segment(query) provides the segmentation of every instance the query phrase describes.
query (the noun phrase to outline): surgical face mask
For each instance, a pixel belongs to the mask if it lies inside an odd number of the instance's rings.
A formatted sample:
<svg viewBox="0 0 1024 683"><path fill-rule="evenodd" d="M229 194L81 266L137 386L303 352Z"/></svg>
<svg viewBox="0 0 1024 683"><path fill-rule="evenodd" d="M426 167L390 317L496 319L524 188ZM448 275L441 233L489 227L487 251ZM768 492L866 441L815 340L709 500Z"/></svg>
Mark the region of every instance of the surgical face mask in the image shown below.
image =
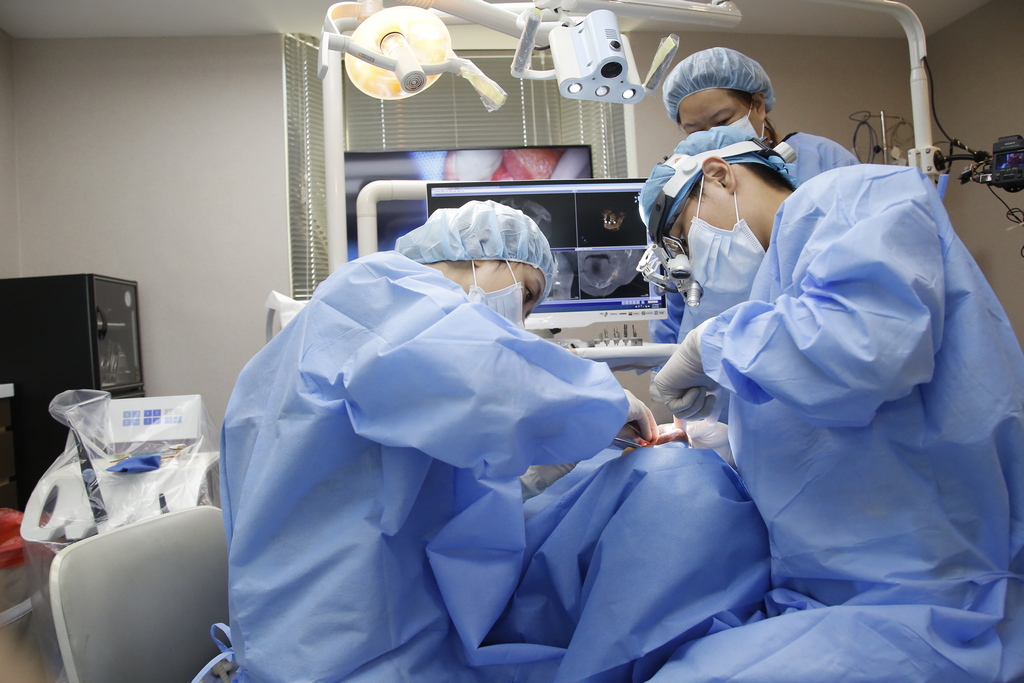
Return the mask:
<svg viewBox="0 0 1024 683"><path fill-rule="evenodd" d="M702 178L696 216L691 221L687 241L690 254L692 273L691 277L702 285L704 292L698 310L694 311L696 324L716 315L737 304L747 300L755 276L765 255L764 249L744 219L739 218L737 197L733 194L736 213L736 223L731 231L716 227L699 218L699 214L703 191L703 182Z"/></svg>
<svg viewBox="0 0 1024 683"><path fill-rule="evenodd" d="M506 260L505 262L513 276L513 284L505 288L491 292L486 292L477 285L475 262L471 262L473 274L473 284L470 288L468 294L470 301L484 304L514 324L521 329L525 328L523 317L523 295L522 284L517 281L510 264Z"/></svg>
<svg viewBox="0 0 1024 683"><path fill-rule="evenodd" d="M750 114L752 111L752 105L745 116L729 124L729 127L734 127L748 134L752 137L756 137L760 139L764 139L764 123L762 123L762 129L760 134L755 130L750 120Z"/></svg>

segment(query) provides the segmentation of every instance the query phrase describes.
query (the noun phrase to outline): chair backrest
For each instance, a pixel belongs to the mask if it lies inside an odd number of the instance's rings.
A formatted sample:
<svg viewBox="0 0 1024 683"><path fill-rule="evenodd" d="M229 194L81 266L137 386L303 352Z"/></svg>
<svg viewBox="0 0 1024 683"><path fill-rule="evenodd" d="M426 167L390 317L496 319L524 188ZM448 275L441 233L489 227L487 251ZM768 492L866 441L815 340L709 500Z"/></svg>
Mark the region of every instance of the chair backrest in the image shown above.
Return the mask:
<svg viewBox="0 0 1024 683"><path fill-rule="evenodd" d="M117 683L121 681L181 682L190 680L218 652L209 635L211 623L228 621L228 578L226 538L220 509L203 505L154 517L79 541L58 552L50 568L50 596L59 647L70 683Z"/></svg>

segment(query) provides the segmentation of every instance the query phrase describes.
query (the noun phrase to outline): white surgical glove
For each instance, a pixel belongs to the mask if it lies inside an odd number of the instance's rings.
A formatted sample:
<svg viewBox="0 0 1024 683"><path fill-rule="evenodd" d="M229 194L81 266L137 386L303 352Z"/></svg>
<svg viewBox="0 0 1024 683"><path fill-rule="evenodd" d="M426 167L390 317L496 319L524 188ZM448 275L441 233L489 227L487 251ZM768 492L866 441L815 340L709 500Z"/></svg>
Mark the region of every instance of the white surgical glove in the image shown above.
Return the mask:
<svg viewBox="0 0 1024 683"><path fill-rule="evenodd" d="M692 447L698 449L713 449L731 466L735 468L735 462L729 445L727 425L721 422L713 424L705 420L685 421L685 430Z"/></svg>
<svg viewBox="0 0 1024 683"><path fill-rule="evenodd" d="M714 318L704 322L688 333L673 354L654 378L654 386L660 399L677 418L692 420L705 418L712 413L716 398L708 391L717 389L719 385L706 374L702 365L700 343L705 328Z"/></svg>
<svg viewBox="0 0 1024 683"><path fill-rule="evenodd" d="M629 402L629 411L627 415L626 422L635 422L639 428L639 436L646 441L654 441L658 435L658 428L654 415L647 405L627 390L624 390ZM633 437L638 436L630 430L627 437Z"/></svg>
<svg viewBox="0 0 1024 683"><path fill-rule="evenodd" d="M566 464L536 465L529 467L526 473L520 477L522 496L524 501L536 496L574 469L577 463L570 463Z"/></svg>

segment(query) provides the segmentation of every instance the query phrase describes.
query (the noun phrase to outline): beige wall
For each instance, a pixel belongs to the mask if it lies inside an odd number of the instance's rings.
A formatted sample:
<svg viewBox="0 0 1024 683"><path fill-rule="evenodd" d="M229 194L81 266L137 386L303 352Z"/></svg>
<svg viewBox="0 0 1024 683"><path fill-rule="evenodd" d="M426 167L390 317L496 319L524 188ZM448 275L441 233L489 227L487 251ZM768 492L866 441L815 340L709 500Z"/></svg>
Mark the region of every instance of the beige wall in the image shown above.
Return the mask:
<svg viewBox="0 0 1024 683"><path fill-rule="evenodd" d="M18 256L19 252L16 195L14 94L13 77L13 40L0 29L0 278L18 275Z"/></svg>
<svg viewBox="0 0 1024 683"><path fill-rule="evenodd" d="M138 281L143 362L147 392L152 395L201 393L214 420L221 422L229 393L242 366L264 343L265 300L271 289L289 292L286 163L281 36L166 39L14 40L14 61L20 249L19 276L90 272Z"/></svg>
<svg viewBox="0 0 1024 683"><path fill-rule="evenodd" d="M851 147L855 123L847 118L855 111L866 110L911 118L909 87L910 62L907 42L901 39L840 38L692 32L680 33L681 45L675 63L696 51L716 46L735 49L757 60L770 76L777 103L769 116L780 135L798 131L829 137L846 147ZM638 173L646 176L653 166L669 154L680 139L680 130L668 116L658 89L636 106ZM633 33L630 38L639 70L645 72L663 34Z"/></svg>
<svg viewBox="0 0 1024 683"><path fill-rule="evenodd" d="M929 38L928 51L934 79L937 114L946 132L976 149L991 150L992 145L999 137L1024 133L1024 77L1015 58L1004 58L1002 46L1013 46L1018 53L1024 25L1024 3L1019 0L992 0L987 4ZM1007 312L1019 339L1024 338L1024 263L1021 252L1024 243L1024 225L1008 230L1013 225L1005 219L1006 209L984 185L971 183L961 186L956 178L965 167L964 162L956 162L945 202L956 231L979 264ZM1024 208L1024 192L1012 194L997 189L996 194L1013 207ZM941 135L936 127L936 139Z"/></svg>

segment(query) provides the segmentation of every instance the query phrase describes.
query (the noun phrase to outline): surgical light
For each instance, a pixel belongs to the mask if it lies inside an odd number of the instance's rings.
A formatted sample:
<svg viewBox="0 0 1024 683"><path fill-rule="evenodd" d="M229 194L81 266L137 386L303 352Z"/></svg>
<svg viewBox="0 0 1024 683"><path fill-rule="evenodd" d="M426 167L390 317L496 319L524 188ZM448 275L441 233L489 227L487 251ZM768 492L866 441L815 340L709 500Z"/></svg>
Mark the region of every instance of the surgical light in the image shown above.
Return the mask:
<svg viewBox="0 0 1024 683"><path fill-rule="evenodd" d="M365 46L395 60L397 64L393 72L364 61L365 55L357 55L358 59L346 58L345 69L352 83L362 92L378 99L391 100L406 98L427 88L439 78L441 74L426 75L421 65L445 63L452 55L450 35L442 20L426 10L409 6L388 8L372 14L352 32L352 42Z"/></svg>

